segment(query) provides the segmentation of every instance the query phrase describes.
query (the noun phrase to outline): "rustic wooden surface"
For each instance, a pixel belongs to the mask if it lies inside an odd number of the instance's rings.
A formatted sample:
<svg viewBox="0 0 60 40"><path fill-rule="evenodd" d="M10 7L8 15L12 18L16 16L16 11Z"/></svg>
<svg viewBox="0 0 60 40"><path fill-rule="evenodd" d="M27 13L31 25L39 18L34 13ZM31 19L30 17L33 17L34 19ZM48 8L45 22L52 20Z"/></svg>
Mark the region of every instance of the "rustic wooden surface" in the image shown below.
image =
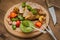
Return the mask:
<svg viewBox="0 0 60 40"><path fill-rule="evenodd" d="M30 39L24 39L14 36L7 31L4 26L4 23L3 19L4 21L4 16L7 10L12 6L22 1L31 1L36 2L40 4L46 8L47 8L43 0L0 0L0 40L33 40L31 39L36 40L53 40L53 39L48 33L39 35L40 36ZM50 20L49 24L51 27L51 28L55 35L58 40L60 40L60 9L55 7L55 9L57 17L57 25L56 23L55 28L51 19L51 15L50 17ZM1 34L2 34L2 35L1 36Z"/></svg>

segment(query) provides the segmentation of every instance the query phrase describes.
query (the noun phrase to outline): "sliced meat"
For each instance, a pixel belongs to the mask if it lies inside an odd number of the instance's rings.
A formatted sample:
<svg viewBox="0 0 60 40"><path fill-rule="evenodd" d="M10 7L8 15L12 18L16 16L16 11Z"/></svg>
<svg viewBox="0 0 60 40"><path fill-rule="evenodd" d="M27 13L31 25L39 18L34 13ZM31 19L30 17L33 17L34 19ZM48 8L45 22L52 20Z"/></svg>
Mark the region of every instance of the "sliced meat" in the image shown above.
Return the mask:
<svg viewBox="0 0 60 40"><path fill-rule="evenodd" d="M29 15L29 10L28 12L27 8L26 6L23 14L23 17L27 17L25 16Z"/></svg>
<svg viewBox="0 0 60 40"><path fill-rule="evenodd" d="M25 10L23 14L23 18L24 16L26 20L27 19L31 20L35 19L35 15L31 14L33 13L31 12L26 8L28 7L25 7Z"/></svg>
<svg viewBox="0 0 60 40"><path fill-rule="evenodd" d="M41 9L36 9L39 15L41 16L45 16L46 18L46 13L42 11L44 10Z"/></svg>
<svg viewBox="0 0 60 40"><path fill-rule="evenodd" d="M24 13L24 7L23 9L21 5L19 8L19 13Z"/></svg>
<svg viewBox="0 0 60 40"><path fill-rule="evenodd" d="M32 14L32 12L27 13L30 14L26 16L25 19L33 20L37 18L34 17L36 16Z"/></svg>

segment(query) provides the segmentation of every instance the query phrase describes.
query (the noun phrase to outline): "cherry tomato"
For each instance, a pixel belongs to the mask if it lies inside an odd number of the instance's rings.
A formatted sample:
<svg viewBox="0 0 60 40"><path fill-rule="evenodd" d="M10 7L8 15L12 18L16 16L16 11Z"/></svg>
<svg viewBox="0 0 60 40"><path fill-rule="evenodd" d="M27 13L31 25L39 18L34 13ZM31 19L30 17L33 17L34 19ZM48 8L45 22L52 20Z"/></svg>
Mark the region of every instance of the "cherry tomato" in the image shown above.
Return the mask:
<svg viewBox="0 0 60 40"><path fill-rule="evenodd" d="M17 16L18 15L14 12L11 12L9 16L11 18L13 18Z"/></svg>
<svg viewBox="0 0 60 40"><path fill-rule="evenodd" d="M41 22L37 22L35 23L36 27L40 28L42 24Z"/></svg>
<svg viewBox="0 0 60 40"><path fill-rule="evenodd" d="M21 22L19 20L17 21L16 22L16 27L19 27Z"/></svg>

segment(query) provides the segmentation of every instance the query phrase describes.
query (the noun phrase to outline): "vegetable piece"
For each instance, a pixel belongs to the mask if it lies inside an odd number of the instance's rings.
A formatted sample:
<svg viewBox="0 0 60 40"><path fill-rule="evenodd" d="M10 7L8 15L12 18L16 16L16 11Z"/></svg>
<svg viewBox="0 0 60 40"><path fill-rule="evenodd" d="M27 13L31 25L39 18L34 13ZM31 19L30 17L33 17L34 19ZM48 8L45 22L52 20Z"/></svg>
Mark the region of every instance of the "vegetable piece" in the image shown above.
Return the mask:
<svg viewBox="0 0 60 40"><path fill-rule="evenodd" d="M27 20L23 20L25 21L22 21L22 24L27 27L29 27L29 24Z"/></svg>
<svg viewBox="0 0 60 40"><path fill-rule="evenodd" d="M16 25L16 21L14 21L13 20L12 25Z"/></svg>
<svg viewBox="0 0 60 40"><path fill-rule="evenodd" d="M35 24L39 29L41 27L42 23L40 22L36 22Z"/></svg>
<svg viewBox="0 0 60 40"><path fill-rule="evenodd" d="M36 15L37 20L40 16L41 15Z"/></svg>
<svg viewBox="0 0 60 40"><path fill-rule="evenodd" d="M32 6L31 8L28 4L27 7L27 8L30 12L32 10Z"/></svg>
<svg viewBox="0 0 60 40"><path fill-rule="evenodd" d="M17 16L18 15L14 12L11 12L9 16L11 18L13 18Z"/></svg>
<svg viewBox="0 0 60 40"><path fill-rule="evenodd" d="M11 21L17 21L18 20L17 16L16 18L11 18Z"/></svg>
<svg viewBox="0 0 60 40"><path fill-rule="evenodd" d="M12 25L12 21L7 22L11 25Z"/></svg>
<svg viewBox="0 0 60 40"><path fill-rule="evenodd" d="M19 27L21 22L19 20L17 21L16 22L16 27Z"/></svg>
<svg viewBox="0 0 60 40"><path fill-rule="evenodd" d="M32 9L31 11L35 16L37 14L37 10L36 9Z"/></svg>
<svg viewBox="0 0 60 40"><path fill-rule="evenodd" d="M28 5L27 4L27 9L33 13L34 15L37 14L37 10L36 9L32 9L32 7Z"/></svg>
<svg viewBox="0 0 60 40"><path fill-rule="evenodd" d="M39 19L40 22L43 22L43 18L44 19L46 18L44 16L40 16Z"/></svg>
<svg viewBox="0 0 60 40"><path fill-rule="evenodd" d="M21 23L20 28L22 31L22 32L27 33L28 33L32 32L34 28L33 29L34 25L31 21L28 21L29 26L27 27L22 24L24 23Z"/></svg>
<svg viewBox="0 0 60 40"><path fill-rule="evenodd" d="M24 19L24 17L20 15L18 15L18 17L22 22Z"/></svg>
<svg viewBox="0 0 60 40"><path fill-rule="evenodd" d="M19 12L19 8L17 7L15 7L13 11L17 13Z"/></svg>
<svg viewBox="0 0 60 40"><path fill-rule="evenodd" d="M15 30L16 30L16 25L12 25L12 29Z"/></svg>
<svg viewBox="0 0 60 40"><path fill-rule="evenodd" d="M23 9L26 5L26 2L23 2L22 5Z"/></svg>

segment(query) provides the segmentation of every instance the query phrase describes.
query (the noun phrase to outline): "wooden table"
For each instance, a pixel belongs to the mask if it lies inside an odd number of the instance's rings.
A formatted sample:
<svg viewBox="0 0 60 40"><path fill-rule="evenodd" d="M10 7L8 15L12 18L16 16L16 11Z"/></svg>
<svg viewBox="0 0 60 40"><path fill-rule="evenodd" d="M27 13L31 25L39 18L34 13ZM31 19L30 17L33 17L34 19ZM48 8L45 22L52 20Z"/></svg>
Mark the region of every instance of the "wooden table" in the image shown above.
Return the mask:
<svg viewBox="0 0 60 40"><path fill-rule="evenodd" d="M14 36L11 34L5 29L4 23L3 19L4 21L4 15L5 15L7 10L12 6L22 1L24 0L22 0L0 0L0 33L4 34L6 37L7 38L2 37L2 39L0 36L0 40L53 40L53 39L48 33L39 35L40 36L30 39L24 39ZM50 17L50 21L49 24L51 27L51 28L55 35L58 40L60 40L60 9L55 7L56 14L57 18L57 25L56 23L55 28L51 19L51 15ZM43 0L25 0L23 1L29 1L36 2L45 7L46 8L47 8Z"/></svg>

